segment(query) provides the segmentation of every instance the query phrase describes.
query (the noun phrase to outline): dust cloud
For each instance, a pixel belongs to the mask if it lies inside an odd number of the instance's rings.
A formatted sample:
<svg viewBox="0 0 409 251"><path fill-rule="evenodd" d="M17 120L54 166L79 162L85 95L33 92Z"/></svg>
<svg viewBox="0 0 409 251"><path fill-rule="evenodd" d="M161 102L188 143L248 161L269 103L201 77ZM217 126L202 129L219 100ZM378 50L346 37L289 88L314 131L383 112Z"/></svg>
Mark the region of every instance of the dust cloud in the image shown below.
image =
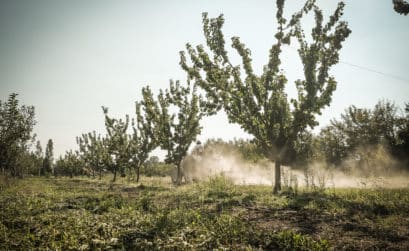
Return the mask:
<svg viewBox="0 0 409 251"><path fill-rule="evenodd" d="M257 163L246 162L238 152L223 145L213 145L210 147L206 147L200 154L194 153L185 158L182 164L185 176L193 180L203 180L215 176L222 175L231 180L237 184L251 184L272 185L273 178L272 171L273 165L267 161L260 161Z"/></svg>
<svg viewBox="0 0 409 251"><path fill-rule="evenodd" d="M398 188L409 187L409 174L398 168L398 164L387 152L383 147L375 146L377 147L370 147L360 148L344 162L335 167L329 167L323 162L316 161L316 162L309 164L307 168L299 169L294 169L288 166L282 166L281 178L283 187L293 187L334 188ZM214 145L201 150L200 153L194 152L186 157L182 164L185 176L188 181L195 180L205 180L211 177L222 175L236 184L243 185L273 185L274 177L274 163L267 160L261 160L256 163L245 161L239 152L224 146Z"/></svg>

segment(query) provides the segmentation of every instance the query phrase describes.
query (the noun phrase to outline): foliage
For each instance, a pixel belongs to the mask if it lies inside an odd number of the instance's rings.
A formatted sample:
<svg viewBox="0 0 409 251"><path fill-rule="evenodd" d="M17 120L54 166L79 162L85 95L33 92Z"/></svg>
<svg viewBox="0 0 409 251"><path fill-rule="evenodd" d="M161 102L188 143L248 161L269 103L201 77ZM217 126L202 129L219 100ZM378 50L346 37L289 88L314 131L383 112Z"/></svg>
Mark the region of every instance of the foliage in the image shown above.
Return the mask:
<svg viewBox="0 0 409 251"><path fill-rule="evenodd" d="M407 169L409 169L409 103L406 103L405 110L405 116L398 118L399 123L400 127L397 132L397 138L396 145L393 149L393 154L402 162L403 162Z"/></svg>
<svg viewBox="0 0 409 251"><path fill-rule="evenodd" d="M330 164L338 165L353 155L355 159L368 159L377 160L375 155L381 146L384 149L385 153L403 159L405 148L404 146L408 133L405 128L405 122L407 125L407 119L399 115L397 106L389 101L379 101L373 109L359 108L353 105L347 108L341 116L341 120L333 119L330 125L322 129L318 138L318 150L322 152L325 159Z"/></svg>
<svg viewBox="0 0 409 251"><path fill-rule="evenodd" d="M116 179L117 172L120 172L121 176L125 176L126 170L134 168L137 172L137 183L139 180L139 169L145 162L148 157L150 152L157 147L156 132L155 126L151 120L141 113L141 105L136 102L136 122L132 119L132 124L133 134L128 134L129 118L127 114L125 120L112 118L108 116L108 108L102 107L105 117L105 124L107 135L102 137L94 132L82 135L82 137L77 137L77 141L81 156L86 165L90 167L92 172L92 176L95 176L95 172L99 172L100 180L105 169L111 171L114 175L113 181L117 180Z"/></svg>
<svg viewBox="0 0 409 251"><path fill-rule="evenodd" d="M53 173L53 143L51 139L49 139L46 146L45 155L43 161L42 175L48 175L52 173Z"/></svg>
<svg viewBox="0 0 409 251"><path fill-rule="evenodd" d="M143 99L140 104L141 104L148 120L154 122L158 139L158 143L162 149L167 151L165 162L173 164L177 167L177 176L175 183L180 184L182 180L183 176L180 164L183 159L186 155L190 145L194 142L201 131L200 121L202 117L206 115L206 105L204 101L196 92L196 86L190 86L189 81L186 86L182 86L179 81L174 82L170 81L169 89L160 92L156 99L154 97L150 88L146 87L142 89Z"/></svg>
<svg viewBox="0 0 409 251"><path fill-rule="evenodd" d="M35 114L33 106L19 105L16 92L9 95L7 102L0 101L0 167L3 174L7 173L13 176L23 177L24 166L19 165L19 161L21 158L22 154L26 154L29 141L35 138L32 132L33 128L36 123L34 116Z"/></svg>
<svg viewBox="0 0 409 251"><path fill-rule="evenodd" d="M72 150L68 151L67 151L63 157L61 155L60 157L56 162L54 171L56 176L64 175L65 176L70 176L72 179L74 175L75 176L84 175L85 173L83 167L84 167L84 163L78 151L73 152Z"/></svg>
<svg viewBox="0 0 409 251"><path fill-rule="evenodd" d="M40 141L38 140L36 144L35 150L34 153L34 163L36 171L35 175L36 174L38 174L39 177L41 175L41 171L44 159L43 153Z"/></svg>
<svg viewBox="0 0 409 251"><path fill-rule="evenodd" d="M394 9L397 13L407 15L409 12L409 3L407 1L403 0L392 0L394 7Z"/></svg>
<svg viewBox="0 0 409 251"><path fill-rule="evenodd" d="M125 170L129 168L131 156L131 141L127 131L129 124L129 117L127 114L125 120L119 119L119 120L112 118L108 117L108 108L102 107L103 111L105 115L105 125L107 133L107 137L103 139L103 143L108 153L104 159L105 164L108 168L114 175L113 181L117 180L116 179L116 175L118 171L121 173L121 176L125 176Z"/></svg>
<svg viewBox="0 0 409 251"><path fill-rule="evenodd" d="M141 171L142 174L148 177L156 176L163 177L167 177L171 176L174 166L173 165L164 163L159 161L159 158L155 156L151 156L145 163Z"/></svg>
<svg viewBox="0 0 409 251"><path fill-rule="evenodd" d="M230 122L239 124L245 131L254 136L254 140L268 158L276 162L276 174L275 191L280 190L280 163L288 161L288 155L294 147L295 141L309 127L317 126L315 115L321 113L322 108L330 104L332 94L336 87L336 81L329 73L330 67L339 62L339 51L350 32L346 22L340 21L345 3L341 2L327 23L323 23L323 14L314 1L307 1L302 10L294 14L288 22L283 16L284 0L278 0L276 17L278 25L275 37L277 41L271 48L269 55L269 61L261 75L256 75L251 64L251 51L236 37L232 37L232 46L242 58L242 68L246 76L243 80L240 66L233 66L227 54L224 37L221 30L224 22L222 15L217 18L209 19L207 13L203 13L203 29L207 44L213 55L208 54L202 44L194 48L188 43L186 47L192 66L188 65L185 53L181 52L180 64L188 74L206 93L206 97L212 104L214 109L224 109ZM295 82L298 92L298 98L289 100L285 91L287 79L280 67L281 62L280 55L283 46L290 44L291 38L295 38L299 44L298 52L304 69L304 80L300 79ZM312 30L311 40L306 39L301 24L301 18L312 10L315 14L315 26Z"/></svg>
<svg viewBox="0 0 409 251"><path fill-rule="evenodd" d="M77 142L79 146L79 153L81 158L85 165L91 169L92 175L95 178L95 172L99 172L99 177L101 180L102 173L106 163L109 161L110 157L106 148L103 143L101 135L97 135L95 131L91 132L93 133L82 134L82 136L76 138Z"/></svg>
<svg viewBox="0 0 409 251"><path fill-rule="evenodd" d="M225 155L238 154L245 160L249 162L253 162L255 163L265 158L262 152L257 145L250 140L239 139L235 139L228 141L224 141L221 139L208 139L202 146L204 152L214 154L216 150L218 155Z"/></svg>
<svg viewBox="0 0 409 251"><path fill-rule="evenodd" d="M136 182L139 182L140 176L140 169L145 163L149 157L149 153L153 151L158 146L156 133L157 129L152 119L148 117L150 115L141 113L141 108L142 104L136 101L136 126L133 122L133 133L130 140L130 146L132 166L136 169L137 175Z"/></svg>

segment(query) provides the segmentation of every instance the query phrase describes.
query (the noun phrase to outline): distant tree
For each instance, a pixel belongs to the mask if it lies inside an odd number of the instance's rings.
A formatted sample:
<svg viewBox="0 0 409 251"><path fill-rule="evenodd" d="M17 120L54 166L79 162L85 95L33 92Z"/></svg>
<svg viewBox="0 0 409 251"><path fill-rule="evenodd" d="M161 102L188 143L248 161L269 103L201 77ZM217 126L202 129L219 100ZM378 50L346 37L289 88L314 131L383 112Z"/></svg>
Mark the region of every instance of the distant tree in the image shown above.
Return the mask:
<svg viewBox="0 0 409 251"><path fill-rule="evenodd" d="M112 118L108 117L108 108L102 107L103 111L105 115L105 124L107 135L103 140L104 146L106 147L108 154L107 158L105 158L105 163L108 168L114 175L113 182L115 182L117 173L119 170L121 176L125 176L125 170L130 166L131 162L132 152L131 154L132 146L131 140L127 132L129 124L129 117L127 114L125 120L119 119L119 120Z"/></svg>
<svg viewBox="0 0 409 251"><path fill-rule="evenodd" d="M405 116L401 118L400 119L399 123L400 127L397 132L397 139L396 146L394 149L394 153L404 164L409 171L409 103L406 103L405 108Z"/></svg>
<svg viewBox="0 0 409 251"><path fill-rule="evenodd" d="M340 2L336 10L327 23L323 23L323 13L316 4L314 0L307 1L302 10L296 13L288 20L283 17L284 0L277 0L277 10L276 14L277 22L276 43L272 45L269 55L269 61L261 75L257 76L252 67L251 51L236 37L232 37L232 46L241 57L243 67L233 65L226 52L224 36L221 29L225 20L221 14L218 18L209 19L207 13L203 13L203 29L210 55L201 44L195 48L188 43L186 47L192 66L188 65L185 53L181 52L180 65L188 74L206 93L207 99L213 102L213 108L218 109L223 108L227 115L230 122L239 124L245 131L254 136L254 140L263 151L266 157L275 162L275 179L274 192L278 192L281 188L281 164L289 161L288 154L293 149L298 137L305 132L308 127L312 128L318 124L315 117L321 114L321 110L330 104L332 94L336 87L336 80L328 74L331 67L339 62L339 54L342 44L351 32L346 22L340 20L343 13L344 3ZM299 98L289 100L285 91L287 79L280 67L281 61L280 56L283 46L290 44L292 38L297 39L299 46L298 52L304 69L304 79L295 80ZM312 30L311 39L306 39L301 24L301 18L311 11L315 13L315 26ZM243 72L246 77L242 78Z"/></svg>
<svg viewBox="0 0 409 251"><path fill-rule="evenodd" d="M320 148L324 155L328 163L338 165L352 154L359 155L358 150L363 147L382 145L392 154L398 151L397 148L400 143L399 134L403 127L404 121L399 115L397 106L389 101L379 101L373 109L363 108L358 108L353 105L347 108L339 120L335 119L331 120L331 124L321 130L319 137L320 144Z"/></svg>
<svg viewBox="0 0 409 251"><path fill-rule="evenodd" d="M28 106L22 105L20 107L16 92L9 95L7 102L0 101L0 167L3 174L8 173L14 176L22 177L24 168L24 166L18 165L19 159L27 150L27 144L34 136L32 133L33 128L36 123L34 116L35 114L33 106Z"/></svg>
<svg viewBox="0 0 409 251"><path fill-rule="evenodd" d="M130 140L131 164L137 173L137 177L136 182L139 182L140 176L140 169L145 163L149 157L149 153L153 151L158 145L157 132L157 128L155 127L154 118L149 117L153 114L146 113L141 111L142 105L140 102L136 102L136 123L133 122L133 133Z"/></svg>
<svg viewBox="0 0 409 251"><path fill-rule="evenodd" d="M26 147L28 148L20 152L19 157L17 163L18 169L20 170L21 176L19 177L23 177L26 175L37 175L38 173L38 171L35 160L35 156L33 152L29 151L29 147Z"/></svg>
<svg viewBox="0 0 409 251"><path fill-rule="evenodd" d="M146 168L148 169L148 168L159 164L160 162L159 157L155 156L150 156L152 157L149 157L147 161L145 163Z"/></svg>
<svg viewBox="0 0 409 251"><path fill-rule="evenodd" d="M397 13L407 15L409 12L409 3L403 0L392 0L394 7L394 9Z"/></svg>
<svg viewBox="0 0 409 251"><path fill-rule="evenodd" d="M330 164L339 165L348 156L349 152L349 147L345 135L343 131L343 127L340 127L339 124L335 124L331 121L332 125L322 128L317 139L318 143L317 152L319 153L323 160Z"/></svg>
<svg viewBox="0 0 409 251"><path fill-rule="evenodd" d="M83 162L80 156L78 151L73 152L75 151L69 150L71 151L67 151L63 157L61 155L59 158L56 162L55 167L55 173L59 175L63 175L70 176L70 178L74 178L72 177L75 176L83 174Z"/></svg>
<svg viewBox="0 0 409 251"><path fill-rule="evenodd" d="M202 117L206 115L209 110L204 101L196 92L196 86L191 87L189 81L186 86L182 86L179 81L174 82L170 81L169 89L160 92L156 100L150 88L146 87L142 89L143 99L141 103L145 113L150 120L154 122L157 129L158 137L158 141L161 148L167 151L165 162L176 166L177 172L175 183L180 184L183 177L183 173L181 167L181 162L186 155L190 145L194 142L201 131L200 121Z"/></svg>
<svg viewBox="0 0 409 251"><path fill-rule="evenodd" d="M43 166L43 161L42 150L39 154L38 147L42 148L40 142L35 140L34 136L29 142L22 150L18 161L17 162L17 166L19 166L24 174L41 176L42 164Z"/></svg>
<svg viewBox="0 0 409 251"><path fill-rule="evenodd" d="M230 143L236 148L237 148L245 160L250 161L256 162L263 158L264 156L262 152L257 145L250 141L250 140L235 139Z"/></svg>
<svg viewBox="0 0 409 251"><path fill-rule="evenodd" d="M36 166L38 176L42 175L41 174L41 172L43 161L43 153L41 144L39 140L36 142L35 153L34 151L34 156L35 168Z"/></svg>
<svg viewBox="0 0 409 251"><path fill-rule="evenodd" d="M53 173L53 141L50 139L49 139L46 146L45 155L43 161L43 174L46 175Z"/></svg>
<svg viewBox="0 0 409 251"><path fill-rule="evenodd" d="M99 172L99 179L101 179L103 170L105 166L105 163L109 162L111 158L108 153L107 149L104 145L101 135L97 135L95 131L86 134L82 134L82 136L77 138L77 143L79 146L79 154L85 165L90 168L91 173L92 177L95 177L95 172Z"/></svg>

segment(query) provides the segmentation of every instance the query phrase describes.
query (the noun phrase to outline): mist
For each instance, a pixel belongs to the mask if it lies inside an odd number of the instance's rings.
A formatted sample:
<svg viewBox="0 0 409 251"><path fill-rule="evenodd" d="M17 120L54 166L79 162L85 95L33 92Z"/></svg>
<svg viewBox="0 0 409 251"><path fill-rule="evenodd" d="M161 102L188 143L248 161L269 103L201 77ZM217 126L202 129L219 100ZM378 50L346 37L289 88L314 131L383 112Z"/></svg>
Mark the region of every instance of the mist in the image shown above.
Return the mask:
<svg viewBox="0 0 409 251"><path fill-rule="evenodd" d="M373 146L369 147L360 147L343 162L337 166L328 166L324 161L316 161L311 163L305 168L293 168L289 166L282 166L281 174L282 186L285 188L304 187L321 188L398 188L409 187L409 174L399 168L399 162L392 157L382 146ZM271 162L266 159L255 162L246 161L239 152L231 147L224 146L216 144L205 148L198 154L194 152L186 157L182 164L186 176L188 181L193 180L200 181L216 176L223 176L238 185L273 185L274 177L274 162Z"/></svg>

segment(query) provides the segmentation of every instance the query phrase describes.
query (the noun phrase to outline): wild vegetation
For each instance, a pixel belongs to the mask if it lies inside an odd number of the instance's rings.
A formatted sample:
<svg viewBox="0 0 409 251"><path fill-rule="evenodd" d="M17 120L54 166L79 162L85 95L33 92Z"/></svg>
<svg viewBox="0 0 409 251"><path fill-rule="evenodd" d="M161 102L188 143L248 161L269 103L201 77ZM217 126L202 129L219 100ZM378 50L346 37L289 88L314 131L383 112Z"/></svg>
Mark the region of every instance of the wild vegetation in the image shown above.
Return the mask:
<svg viewBox="0 0 409 251"><path fill-rule="evenodd" d="M204 182L177 187L173 186L169 178L143 178L143 183L138 185L120 177L115 184L111 182L112 177L106 177L101 180L85 178L32 178L14 181L7 186L2 185L0 197L0 250L31 249L74 250L156 250L160 249L195 250L224 249L246 250L253 249L280 250L312 250L345 249L352 250L375 249L407 250L409 246L409 189L341 189L322 191L313 189L298 191L297 194L287 191L279 196L272 196L270 186L250 185L235 185L221 175Z"/></svg>

